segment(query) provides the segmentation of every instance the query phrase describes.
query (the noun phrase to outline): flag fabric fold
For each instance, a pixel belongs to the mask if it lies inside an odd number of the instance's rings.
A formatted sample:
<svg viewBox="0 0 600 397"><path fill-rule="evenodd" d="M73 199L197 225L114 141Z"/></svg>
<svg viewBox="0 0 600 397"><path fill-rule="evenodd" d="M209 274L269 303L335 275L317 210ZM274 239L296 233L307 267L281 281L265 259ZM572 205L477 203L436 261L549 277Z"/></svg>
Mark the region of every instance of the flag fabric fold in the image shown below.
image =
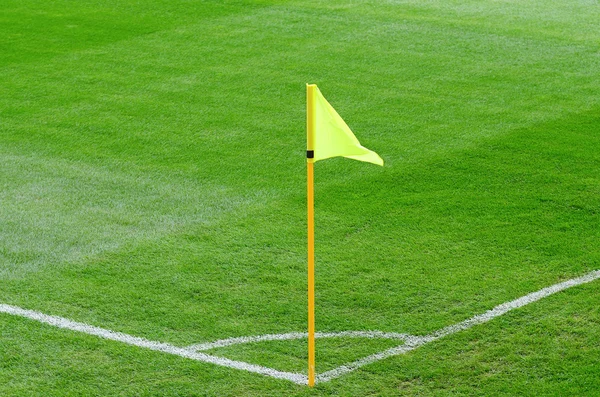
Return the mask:
<svg viewBox="0 0 600 397"><path fill-rule="evenodd" d="M313 162L333 157L340 156L356 160L373 163L378 165L383 166L383 161L378 154L362 146L348 126L335 110L324 97L316 85L313 90L314 116L314 157Z"/></svg>

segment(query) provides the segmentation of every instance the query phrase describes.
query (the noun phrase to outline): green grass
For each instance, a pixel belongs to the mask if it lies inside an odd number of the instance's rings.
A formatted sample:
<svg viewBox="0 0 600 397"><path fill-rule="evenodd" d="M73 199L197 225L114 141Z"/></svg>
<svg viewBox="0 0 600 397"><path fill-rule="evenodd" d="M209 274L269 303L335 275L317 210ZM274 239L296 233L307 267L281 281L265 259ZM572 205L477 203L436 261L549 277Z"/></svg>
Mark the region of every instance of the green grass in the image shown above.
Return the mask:
<svg viewBox="0 0 600 397"><path fill-rule="evenodd" d="M304 331L306 327L305 211L305 82L316 83L363 143L385 159L384 169L341 158L316 164L317 324L318 331L375 330L423 335L549 285L600 268L600 158L599 5L597 1L286 1L63 1L4 0L0 10L0 301L130 334L183 346L230 337ZM597 282L560 293L480 326L358 370L315 389L107 341L0 314L0 396L33 396L446 395L600 395L600 305ZM230 346L221 354L283 370L304 371L302 341ZM318 372L389 346L389 341L366 343L342 339L318 342Z"/></svg>

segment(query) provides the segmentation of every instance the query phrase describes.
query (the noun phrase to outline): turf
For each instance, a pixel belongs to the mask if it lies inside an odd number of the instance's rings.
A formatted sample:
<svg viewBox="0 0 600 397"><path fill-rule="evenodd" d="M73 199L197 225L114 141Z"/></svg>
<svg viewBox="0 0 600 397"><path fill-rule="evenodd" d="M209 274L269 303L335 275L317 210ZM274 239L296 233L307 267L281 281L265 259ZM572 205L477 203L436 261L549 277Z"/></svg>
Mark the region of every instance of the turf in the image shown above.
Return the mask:
<svg viewBox="0 0 600 397"><path fill-rule="evenodd" d="M0 10L0 301L130 334L183 346L230 337L304 331L306 327L305 211L305 82L316 83L363 143L385 159L384 169L343 158L316 163L317 331L375 330L423 335L549 285L600 268L600 176L599 5L597 1L287 1L62 1L4 0ZM597 282L560 293L480 326L364 368L315 389L81 335L0 314L0 396L122 395L127 396L352 395L600 395L600 316ZM302 371L303 349L299 341L222 348L222 354L283 370ZM387 346L389 342L355 344L341 340L318 343L318 372Z"/></svg>

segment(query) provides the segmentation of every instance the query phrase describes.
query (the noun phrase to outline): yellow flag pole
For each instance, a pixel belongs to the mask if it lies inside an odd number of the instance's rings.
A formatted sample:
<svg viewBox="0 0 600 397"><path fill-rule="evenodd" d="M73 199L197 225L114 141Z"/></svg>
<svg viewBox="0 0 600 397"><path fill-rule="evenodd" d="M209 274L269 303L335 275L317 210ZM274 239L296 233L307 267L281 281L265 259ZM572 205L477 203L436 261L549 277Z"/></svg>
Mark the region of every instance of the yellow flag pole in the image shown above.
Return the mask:
<svg viewBox="0 0 600 397"><path fill-rule="evenodd" d="M314 99L315 85L307 85L307 195L308 217L308 386L313 387L315 383L315 315L314 276L314 144L315 122L315 112Z"/></svg>

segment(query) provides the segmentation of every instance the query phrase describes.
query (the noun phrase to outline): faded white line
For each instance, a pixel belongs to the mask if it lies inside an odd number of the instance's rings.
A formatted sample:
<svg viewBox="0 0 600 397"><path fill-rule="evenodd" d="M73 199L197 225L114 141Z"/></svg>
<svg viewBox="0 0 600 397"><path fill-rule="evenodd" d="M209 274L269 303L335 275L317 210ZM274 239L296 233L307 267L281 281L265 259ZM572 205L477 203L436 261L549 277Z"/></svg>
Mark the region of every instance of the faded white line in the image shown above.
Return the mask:
<svg viewBox="0 0 600 397"><path fill-rule="evenodd" d="M308 339L308 333L297 333L273 334L268 334L256 336L238 337L230 338L217 341L192 345L186 348L193 351L203 351L239 344L253 343L269 341L278 341L304 339ZM415 336L406 334L376 331L342 331L340 332L319 332L315 333L315 338L319 339L344 337L353 338L368 338L405 340L409 340Z"/></svg>
<svg viewBox="0 0 600 397"><path fill-rule="evenodd" d="M61 317L48 315L35 311L23 309L18 307L4 304L0 304L0 312L26 318L57 327L96 336L105 339L121 342L131 345L171 354L182 357L226 367L237 369L260 374L280 379L284 379L299 384L307 384L307 376L302 374L279 371L269 368L247 363L209 355L204 353L193 352L185 348L178 347L165 343L150 340L77 322Z"/></svg>
<svg viewBox="0 0 600 397"><path fill-rule="evenodd" d="M501 304L486 312L456 324L444 328L424 337L417 337L411 341L406 341L405 345L394 347L379 353L374 354L337 368L323 373L317 376L317 381L322 382L326 382L344 375L366 365L385 359L389 357L406 353L428 343L441 338L489 321L510 311L519 308L566 289L593 281L600 278L600 269L589 273L581 277L573 279L547 287L519 298L512 301Z"/></svg>

